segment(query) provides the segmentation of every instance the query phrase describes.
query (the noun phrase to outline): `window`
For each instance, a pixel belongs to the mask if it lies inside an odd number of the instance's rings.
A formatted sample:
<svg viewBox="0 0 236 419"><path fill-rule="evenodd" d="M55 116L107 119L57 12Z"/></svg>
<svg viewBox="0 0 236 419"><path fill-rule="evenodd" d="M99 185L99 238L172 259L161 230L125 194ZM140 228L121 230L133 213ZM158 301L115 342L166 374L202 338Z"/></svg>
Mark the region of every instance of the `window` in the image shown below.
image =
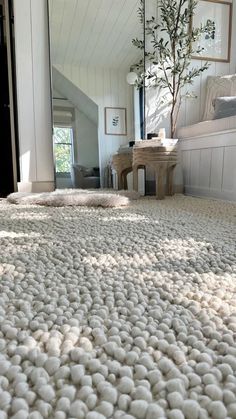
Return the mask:
<svg viewBox="0 0 236 419"><path fill-rule="evenodd" d="M55 161L56 173L71 173L71 166L73 162L73 131L72 127L54 126L54 151Z"/></svg>

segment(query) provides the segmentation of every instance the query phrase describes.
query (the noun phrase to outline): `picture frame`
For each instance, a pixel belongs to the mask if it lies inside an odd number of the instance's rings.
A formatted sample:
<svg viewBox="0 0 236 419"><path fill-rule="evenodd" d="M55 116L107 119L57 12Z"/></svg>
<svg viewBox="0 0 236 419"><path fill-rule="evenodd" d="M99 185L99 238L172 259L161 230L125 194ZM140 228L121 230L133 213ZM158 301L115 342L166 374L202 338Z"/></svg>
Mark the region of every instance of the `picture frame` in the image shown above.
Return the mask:
<svg viewBox="0 0 236 419"><path fill-rule="evenodd" d="M126 136L127 134L127 112L126 108L116 107L106 107L105 110L105 134L108 135L113 135Z"/></svg>
<svg viewBox="0 0 236 419"><path fill-rule="evenodd" d="M199 0L197 4L195 13L192 19L191 27L199 27L206 24L208 19L209 20L213 21L213 29L210 34L202 34L200 39L197 41L197 45L205 49L198 55L191 57L194 59L219 62L230 62L231 41L232 23L232 3L221 0Z"/></svg>

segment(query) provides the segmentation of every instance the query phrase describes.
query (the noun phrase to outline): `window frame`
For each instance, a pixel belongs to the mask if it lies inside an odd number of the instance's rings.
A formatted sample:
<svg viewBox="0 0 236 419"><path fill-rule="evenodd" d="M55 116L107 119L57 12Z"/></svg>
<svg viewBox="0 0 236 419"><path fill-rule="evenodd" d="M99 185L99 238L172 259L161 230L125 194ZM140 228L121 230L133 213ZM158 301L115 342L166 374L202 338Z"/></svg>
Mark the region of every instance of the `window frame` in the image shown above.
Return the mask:
<svg viewBox="0 0 236 419"><path fill-rule="evenodd" d="M54 153L55 169L56 175L60 177L70 177L70 171L68 172L61 172L57 171L56 162L56 152L55 152L57 144L58 145L62 145L70 147L71 162L71 166L73 165L75 160L74 159L74 132L75 132L73 124L59 123L54 122L53 127L53 143ZM70 129L72 136L71 141L70 143L62 142L56 143L54 140L54 130L55 128L59 128Z"/></svg>
<svg viewBox="0 0 236 419"><path fill-rule="evenodd" d="M70 172L57 172L56 167L55 149L54 134L54 129L58 127L59 128L70 128L72 131L72 140L70 144L68 143L60 143L58 144L66 145L70 145L71 149L71 165L73 165L75 161L75 141L76 135L75 114L75 109L70 106L64 106L57 105L53 106L53 111L66 112L70 112L71 114L71 122L58 120L60 119L54 115L56 114L53 115L53 147L55 174L60 177L69 177L71 176Z"/></svg>

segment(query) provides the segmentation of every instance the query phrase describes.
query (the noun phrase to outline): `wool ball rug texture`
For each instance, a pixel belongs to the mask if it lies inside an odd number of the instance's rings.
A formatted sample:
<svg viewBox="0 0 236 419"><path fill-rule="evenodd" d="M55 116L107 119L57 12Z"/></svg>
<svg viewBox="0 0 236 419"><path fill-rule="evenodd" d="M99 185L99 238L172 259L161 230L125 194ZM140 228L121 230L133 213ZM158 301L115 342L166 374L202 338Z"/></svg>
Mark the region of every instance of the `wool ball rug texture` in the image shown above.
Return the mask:
<svg viewBox="0 0 236 419"><path fill-rule="evenodd" d="M236 418L236 204L179 196L160 201L146 198L131 202L128 207L118 208L64 207L57 208L32 205L12 205L3 200L0 207L0 419L16 419L69 418L102 419L106 418L143 419L169 418L174 419Z"/></svg>

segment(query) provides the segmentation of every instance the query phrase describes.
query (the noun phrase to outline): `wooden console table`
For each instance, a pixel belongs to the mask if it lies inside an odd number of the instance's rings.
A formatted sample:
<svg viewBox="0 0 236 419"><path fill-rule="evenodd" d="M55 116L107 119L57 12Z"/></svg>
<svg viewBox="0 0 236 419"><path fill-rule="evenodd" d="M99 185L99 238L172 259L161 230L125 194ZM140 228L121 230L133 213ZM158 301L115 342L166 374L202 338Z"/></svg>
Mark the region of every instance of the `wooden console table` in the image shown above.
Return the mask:
<svg viewBox="0 0 236 419"><path fill-rule="evenodd" d="M165 195L165 184L164 182L166 178L167 191L166 195L173 195L173 172L175 167L177 163L177 151L175 146L166 147L160 146L138 146L133 146L133 159L132 163L133 173L133 186L134 190L138 191L138 169L148 166L155 170L156 192L156 199L164 199Z"/></svg>
<svg viewBox="0 0 236 419"><path fill-rule="evenodd" d="M129 153L121 153L113 155L112 162L112 164L117 173L118 181L118 189L127 189L127 174L133 170L132 167L132 151L131 149Z"/></svg>
<svg viewBox="0 0 236 419"><path fill-rule="evenodd" d="M118 178L118 189L127 189L127 174L133 170L133 186L134 190L138 191L138 169L147 167L148 166L155 170L156 192L156 199L164 199L165 195L165 178L167 188L166 195L173 195L173 172L177 162L177 151L175 146L164 147L162 146L148 146L148 141L145 141L145 145L142 145L134 146L130 153L121 153L114 155L112 160L114 169L116 170Z"/></svg>

